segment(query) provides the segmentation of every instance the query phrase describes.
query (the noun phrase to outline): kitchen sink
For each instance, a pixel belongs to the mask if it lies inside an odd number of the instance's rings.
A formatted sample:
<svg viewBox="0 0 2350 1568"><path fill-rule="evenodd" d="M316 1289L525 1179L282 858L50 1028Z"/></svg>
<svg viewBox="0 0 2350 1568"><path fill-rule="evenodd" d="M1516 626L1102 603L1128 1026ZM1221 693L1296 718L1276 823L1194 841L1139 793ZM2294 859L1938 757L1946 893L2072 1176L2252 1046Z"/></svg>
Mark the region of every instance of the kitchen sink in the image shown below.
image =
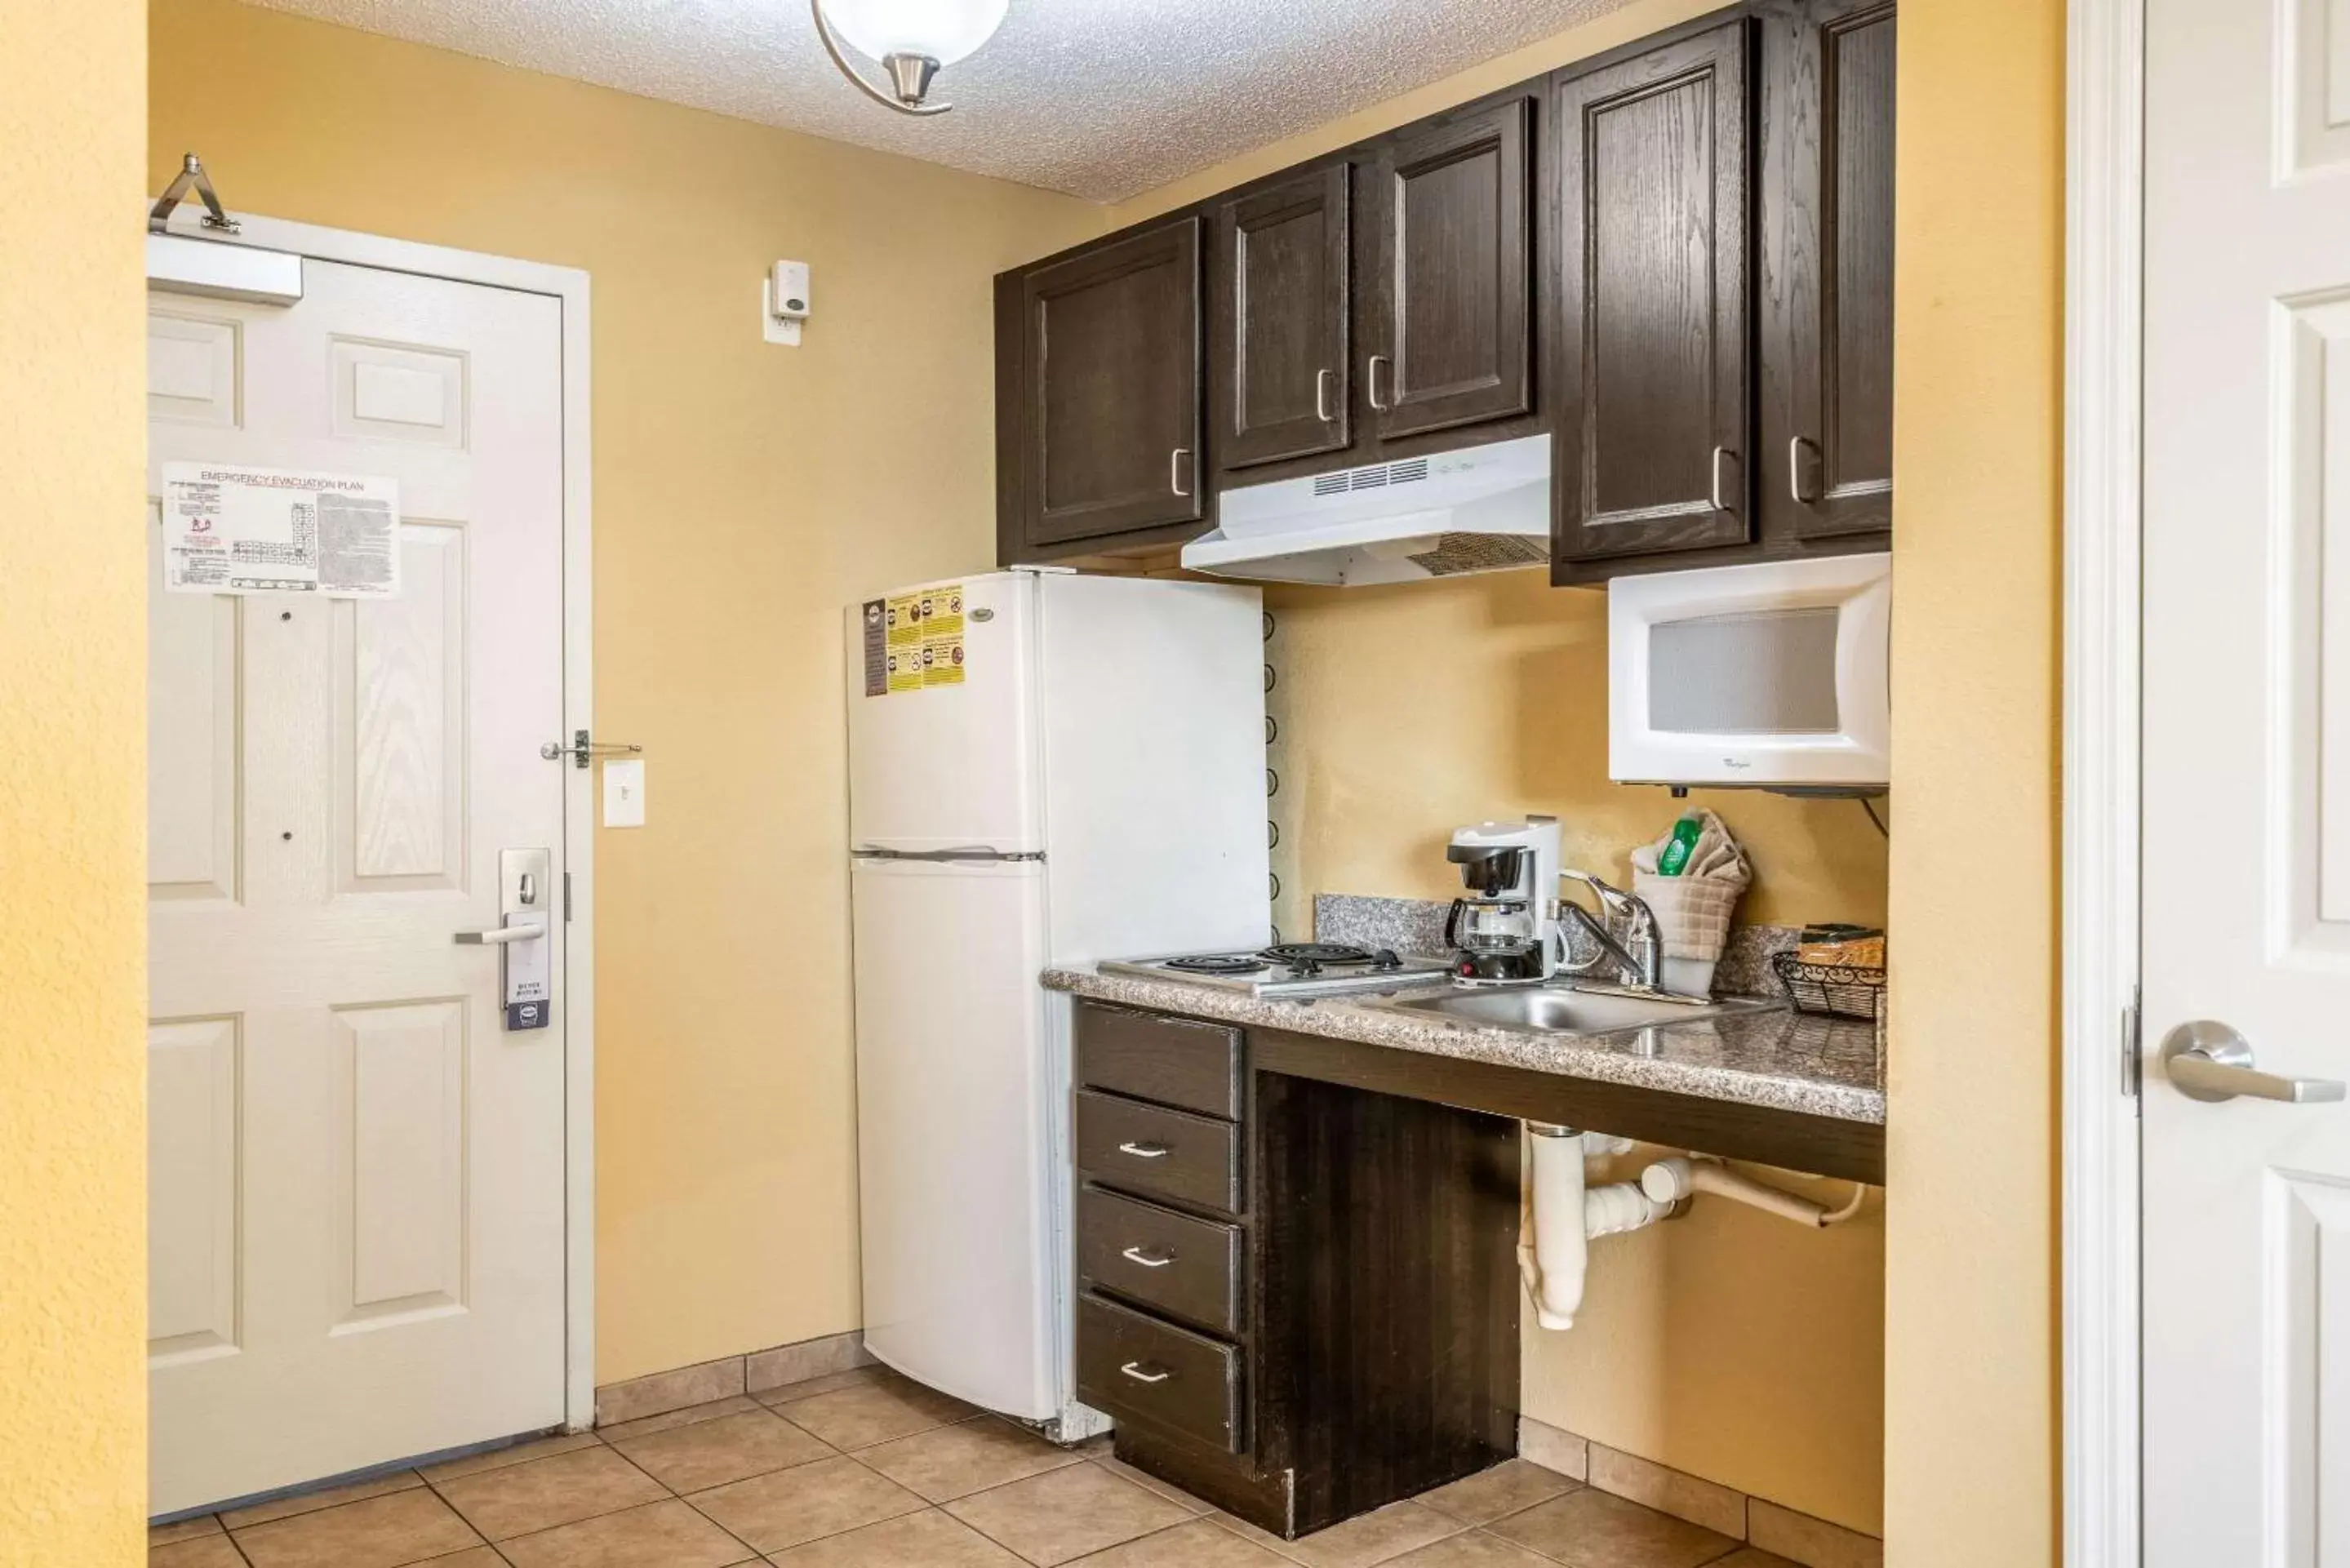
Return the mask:
<svg viewBox="0 0 2350 1568"><path fill-rule="evenodd" d="M1555 986L1528 986L1513 988L1460 989L1432 995L1381 998L1370 1004L1409 1012L1437 1015L1468 1024L1555 1034L1594 1034L1682 1021L1752 1004L1690 998L1659 998Z"/></svg>

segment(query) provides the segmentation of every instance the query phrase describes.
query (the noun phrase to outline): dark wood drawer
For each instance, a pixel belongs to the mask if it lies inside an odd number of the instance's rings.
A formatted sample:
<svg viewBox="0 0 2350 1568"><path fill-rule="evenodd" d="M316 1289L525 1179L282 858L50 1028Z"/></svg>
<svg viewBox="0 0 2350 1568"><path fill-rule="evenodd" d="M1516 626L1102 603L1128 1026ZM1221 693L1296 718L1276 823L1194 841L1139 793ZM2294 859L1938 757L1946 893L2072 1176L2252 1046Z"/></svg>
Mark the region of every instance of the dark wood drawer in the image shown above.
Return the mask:
<svg viewBox="0 0 2350 1568"><path fill-rule="evenodd" d="M1242 1449L1241 1370L1237 1348L1089 1294L1079 1299L1076 1328L1078 1397L1114 1416L1175 1432L1235 1453Z"/></svg>
<svg viewBox="0 0 2350 1568"><path fill-rule="evenodd" d="M1236 1335L1241 1328L1240 1280L1243 1230L1237 1226L1193 1217L1087 1185L1078 1194L1077 1252L1082 1277L1092 1285L1221 1334Z"/></svg>
<svg viewBox="0 0 2350 1568"><path fill-rule="evenodd" d="M1180 1202L1237 1214L1240 1201L1240 1148L1236 1124L1083 1089L1076 1094L1076 1156L1079 1169L1107 1185L1139 1194L1170 1198Z"/></svg>
<svg viewBox="0 0 2350 1568"><path fill-rule="evenodd" d="M1080 1085L1230 1119L1239 1120L1243 1105L1241 1032L1231 1027L1106 1008L1082 1001L1076 1003L1075 1028L1077 1081Z"/></svg>

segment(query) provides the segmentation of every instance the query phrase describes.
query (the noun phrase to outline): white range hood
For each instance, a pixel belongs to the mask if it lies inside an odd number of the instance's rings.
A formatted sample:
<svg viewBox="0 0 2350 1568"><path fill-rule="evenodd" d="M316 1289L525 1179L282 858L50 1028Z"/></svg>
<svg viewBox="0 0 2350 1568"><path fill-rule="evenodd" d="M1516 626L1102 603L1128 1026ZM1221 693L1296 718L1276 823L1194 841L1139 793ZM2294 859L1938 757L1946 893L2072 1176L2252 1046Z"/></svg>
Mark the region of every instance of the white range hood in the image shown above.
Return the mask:
<svg viewBox="0 0 2350 1568"><path fill-rule="evenodd" d="M1550 558L1550 439L1532 436L1431 455L1222 491L1216 499L1220 527L1183 547L1181 565L1194 571L1243 579L1347 586L1388 584L1543 565Z"/></svg>

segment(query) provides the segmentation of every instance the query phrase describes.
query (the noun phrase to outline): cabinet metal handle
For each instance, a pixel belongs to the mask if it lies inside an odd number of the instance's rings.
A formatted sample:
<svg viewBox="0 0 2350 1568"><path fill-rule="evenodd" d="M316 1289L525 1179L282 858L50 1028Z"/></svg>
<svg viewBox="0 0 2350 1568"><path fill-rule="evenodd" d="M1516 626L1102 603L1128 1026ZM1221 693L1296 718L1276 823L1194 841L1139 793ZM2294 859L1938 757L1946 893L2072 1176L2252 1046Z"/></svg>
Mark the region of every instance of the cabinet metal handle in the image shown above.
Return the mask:
<svg viewBox="0 0 2350 1568"><path fill-rule="evenodd" d="M1732 511L1725 498L1727 487L1723 476L1725 460L1733 456L1729 448L1716 445L1711 454L1711 492L1710 498L1712 508L1717 511Z"/></svg>
<svg viewBox="0 0 2350 1568"><path fill-rule="evenodd" d="M1315 393L1315 405L1317 419L1323 423L1334 422L1335 417L1331 398L1335 381L1335 371L1326 368L1316 372Z"/></svg>
<svg viewBox="0 0 2350 1568"><path fill-rule="evenodd" d="M1380 367L1392 365L1388 357L1383 355L1374 355L1369 358L1367 367L1367 395L1371 407L1378 411L1392 411L1392 400L1382 400L1378 393Z"/></svg>
<svg viewBox="0 0 2350 1568"><path fill-rule="evenodd" d="M1177 496L1188 496L1191 493L1184 485L1182 478L1182 468L1185 458L1189 455L1189 449L1179 447L1170 451L1170 491Z"/></svg>
<svg viewBox="0 0 2350 1568"><path fill-rule="evenodd" d="M1792 499L1799 504L1809 504L1814 499L1807 491L1804 480L1809 451L1814 444L1801 435L1791 438L1789 444L1789 482Z"/></svg>
<svg viewBox="0 0 2350 1568"><path fill-rule="evenodd" d="M2181 1024L2167 1036L2161 1053L2166 1072L2174 1087L2189 1098L2211 1104L2246 1096L2293 1104L2340 1102L2345 1098L2345 1085L2340 1080L2290 1077L2256 1070L2252 1050L2241 1034L2224 1023L2206 1020Z"/></svg>
<svg viewBox="0 0 2350 1568"><path fill-rule="evenodd" d="M1140 1362L1129 1362L1122 1365L1120 1370L1123 1375L1136 1381L1147 1384L1158 1384L1168 1380L1171 1376L1171 1372L1164 1368L1150 1369L1150 1364Z"/></svg>
<svg viewBox="0 0 2350 1568"><path fill-rule="evenodd" d="M1126 1142L1118 1145L1118 1151L1135 1158L1148 1159L1157 1159L1164 1158L1170 1152L1170 1147L1161 1143L1153 1142L1146 1143Z"/></svg>
<svg viewBox="0 0 2350 1568"><path fill-rule="evenodd" d="M1151 1251L1139 1246L1129 1246L1122 1251L1121 1257L1144 1268L1157 1269L1170 1265L1175 1260L1175 1254L1162 1251Z"/></svg>

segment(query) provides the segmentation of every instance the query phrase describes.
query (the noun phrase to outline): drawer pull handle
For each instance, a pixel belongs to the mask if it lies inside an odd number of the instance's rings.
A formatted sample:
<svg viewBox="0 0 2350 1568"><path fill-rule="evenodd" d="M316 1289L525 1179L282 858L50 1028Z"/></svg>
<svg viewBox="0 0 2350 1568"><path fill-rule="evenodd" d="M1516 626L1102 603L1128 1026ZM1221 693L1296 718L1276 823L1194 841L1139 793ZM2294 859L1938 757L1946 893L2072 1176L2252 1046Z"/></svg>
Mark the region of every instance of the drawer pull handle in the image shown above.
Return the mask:
<svg viewBox="0 0 2350 1568"><path fill-rule="evenodd" d="M1121 1255L1128 1261L1145 1268L1157 1269L1167 1266L1175 1261L1175 1255L1168 1251L1147 1251L1139 1246L1130 1246L1123 1250Z"/></svg>
<svg viewBox="0 0 2350 1568"><path fill-rule="evenodd" d="M1162 1143L1152 1142L1147 1143L1125 1142L1118 1145L1118 1151L1137 1158L1156 1159L1165 1158L1170 1151L1170 1147Z"/></svg>
<svg viewBox="0 0 2350 1568"><path fill-rule="evenodd" d="M1149 1364L1139 1362L1128 1362L1121 1366L1120 1370L1124 1376L1140 1383L1154 1385L1167 1381L1172 1375L1168 1369L1151 1367Z"/></svg>

